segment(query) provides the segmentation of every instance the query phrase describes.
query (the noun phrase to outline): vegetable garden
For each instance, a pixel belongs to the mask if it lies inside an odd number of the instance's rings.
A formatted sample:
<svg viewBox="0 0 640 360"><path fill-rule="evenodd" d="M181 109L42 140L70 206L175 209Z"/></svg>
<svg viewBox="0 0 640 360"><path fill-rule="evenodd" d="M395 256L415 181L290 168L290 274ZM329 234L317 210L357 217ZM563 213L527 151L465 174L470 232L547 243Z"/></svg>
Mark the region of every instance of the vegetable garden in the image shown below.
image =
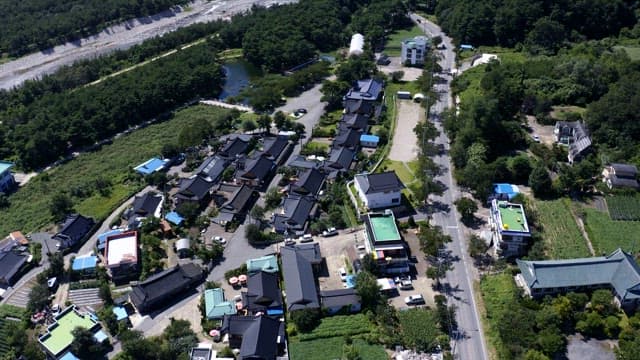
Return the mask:
<svg viewBox="0 0 640 360"><path fill-rule="evenodd" d="M616 196L607 197L606 202L611 220L636 221L640 220L640 198L634 196L614 195Z"/></svg>

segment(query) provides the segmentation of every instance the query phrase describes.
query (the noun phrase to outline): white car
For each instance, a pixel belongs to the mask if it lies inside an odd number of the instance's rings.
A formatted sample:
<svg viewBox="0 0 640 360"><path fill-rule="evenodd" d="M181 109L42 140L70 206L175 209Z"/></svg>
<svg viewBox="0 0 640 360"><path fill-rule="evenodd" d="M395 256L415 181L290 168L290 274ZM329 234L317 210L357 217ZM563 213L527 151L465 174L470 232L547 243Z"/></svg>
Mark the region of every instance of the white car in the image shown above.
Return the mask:
<svg viewBox="0 0 640 360"><path fill-rule="evenodd" d="M399 283L399 288L402 290L409 290L413 289L412 281L410 280L401 280L400 285Z"/></svg>
<svg viewBox="0 0 640 360"><path fill-rule="evenodd" d="M346 269L343 267L342 267L338 269L338 272L341 279L341 281L346 282L346 278L347 274Z"/></svg>
<svg viewBox="0 0 640 360"><path fill-rule="evenodd" d="M425 302L424 297L420 294L415 294L407 297L406 296L404 300L406 305L413 305L424 304Z"/></svg>
<svg viewBox="0 0 640 360"><path fill-rule="evenodd" d="M313 241L313 236L310 234L306 234L299 238L299 242L302 243L310 242Z"/></svg>
<svg viewBox="0 0 640 360"><path fill-rule="evenodd" d="M338 232L336 228L334 227L332 227L322 232L322 236L324 237L328 237L333 236L338 234Z"/></svg>
<svg viewBox="0 0 640 360"><path fill-rule="evenodd" d="M226 245L227 241L225 238L219 236L215 236L213 239L213 241L217 242L222 245Z"/></svg>
<svg viewBox="0 0 640 360"><path fill-rule="evenodd" d="M539 143L540 143L541 140L540 139L539 135L533 135L532 138L534 142Z"/></svg>

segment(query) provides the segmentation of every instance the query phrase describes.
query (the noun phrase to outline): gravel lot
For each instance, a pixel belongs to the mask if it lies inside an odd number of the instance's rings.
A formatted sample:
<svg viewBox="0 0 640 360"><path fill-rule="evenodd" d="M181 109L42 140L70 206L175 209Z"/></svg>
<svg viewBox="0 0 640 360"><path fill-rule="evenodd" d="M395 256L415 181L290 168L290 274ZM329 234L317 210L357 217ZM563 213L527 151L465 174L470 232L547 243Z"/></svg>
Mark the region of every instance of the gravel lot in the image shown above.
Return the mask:
<svg viewBox="0 0 640 360"><path fill-rule="evenodd" d="M417 157L419 149L417 143L418 140L413 130L417 123L425 118L425 112L421 105L410 100L397 100L397 122L392 145L388 158L391 160L404 161L411 161Z"/></svg>
<svg viewBox="0 0 640 360"><path fill-rule="evenodd" d="M349 261L349 250L352 254L356 254L355 246L357 238L362 243L362 228L355 232L345 231L340 231L338 235L326 238L319 236L314 238L320 245L321 253L326 262L326 273L320 275L319 280L320 290L343 289L343 284L338 273L339 267L344 267L348 270L344 260Z"/></svg>
<svg viewBox="0 0 640 360"><path fill-rule="evenodd" d="M234 14L248 10L255 4L265 6L269 6L276 3L292 3L296 0L235 0L231 1L219 0L209 1L197 0L189 5L189 11L177 6L172 9L152 16L130 20L108 28L97 34L41 52L35 53L4 64L0 66L0 88L7 89L17 86L29 79L39 78L43 75L53 73L60 67L73 64L77 60L97 57L118 50L127 49L146 40L198 22L206 22L228 17Z"/></svg>
<svg viewBox="0 0 640 360"><path fill-rule="evenodd" d="M400 61L400 57L389 57L390 63L389 65L378 65L378 69L382 72L386 74L390 74L396 71L403 71L404 74L401 80L406 81L413 81L417 79L422 73L423 69L420 68L408 67L403 66Z"/></svg>

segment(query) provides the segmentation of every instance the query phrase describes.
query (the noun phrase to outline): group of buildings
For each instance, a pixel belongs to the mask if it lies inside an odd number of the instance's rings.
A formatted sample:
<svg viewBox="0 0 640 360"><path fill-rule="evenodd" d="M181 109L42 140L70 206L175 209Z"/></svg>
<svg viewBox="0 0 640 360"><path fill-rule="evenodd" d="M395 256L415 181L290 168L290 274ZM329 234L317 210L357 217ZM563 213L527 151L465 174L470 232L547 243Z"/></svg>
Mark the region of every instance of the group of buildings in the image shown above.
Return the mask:
<svg viewBox="0 0 640 360"><path fill-rule="evenodd" d="M383 95L384 84L380 81L375 79L359 80L347 93L343 99L345 111L337 126L336 135L333 139L327 158L314 156L308 157L299 156L292 159L286 164L298 172L296 180L285 189L287 195L281 206L274 214L271 221L276 232L289 235L301 235L305 233L309 220L317 215L317 199L325 183L329 181L333 181L349 172L356 157L361 147L378 147L379 137L367 133L369 129L369 124L379 116L381 109L380 101Z"/></svg>

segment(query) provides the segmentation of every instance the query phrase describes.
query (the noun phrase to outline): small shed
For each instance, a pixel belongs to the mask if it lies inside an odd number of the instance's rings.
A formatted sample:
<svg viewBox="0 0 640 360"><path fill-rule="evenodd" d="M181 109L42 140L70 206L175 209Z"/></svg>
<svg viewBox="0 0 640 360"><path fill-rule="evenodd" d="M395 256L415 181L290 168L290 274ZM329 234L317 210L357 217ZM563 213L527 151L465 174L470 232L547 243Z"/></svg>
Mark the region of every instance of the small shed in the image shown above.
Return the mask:
<svg viewBox="0 0 640 360"><path fill-rule="evenodd" d="M472 45L466 44L461 44L460 47L460 49L464 51L465 50L474 50L474 47Z"/></svg>
<svg viewBox="0 0 640 360"><path fill-rule="evenodd" d="M176 251L179 257L181 258L188 257L190 254L191 250L190 243L190 239L186 238L182 238L178 240L177 240L175 244Z"/></svg>
<svg viewBox="0 0 640 360"><path fill-rule="evenodd" d="M176 225L181 225L184 220L185 219L176 212L169 212L165 217L166 220Z"/></svg>
<svg viewBox="0 0 640 360"><path fill-rule="evenodd" d="M166 165L168 164L170 160L166 159L152 158L147 161L135 167L136 168L133 169L144 176L151 174L158 171L164 170Z"/></svg>
<svg viewBox="0 0 640 360"><path fill-rule="evenodd" d="M364 134L360 136L360 145L363 147L376 148L378 145L380 140L378 136L366 134Z"/></svg>

